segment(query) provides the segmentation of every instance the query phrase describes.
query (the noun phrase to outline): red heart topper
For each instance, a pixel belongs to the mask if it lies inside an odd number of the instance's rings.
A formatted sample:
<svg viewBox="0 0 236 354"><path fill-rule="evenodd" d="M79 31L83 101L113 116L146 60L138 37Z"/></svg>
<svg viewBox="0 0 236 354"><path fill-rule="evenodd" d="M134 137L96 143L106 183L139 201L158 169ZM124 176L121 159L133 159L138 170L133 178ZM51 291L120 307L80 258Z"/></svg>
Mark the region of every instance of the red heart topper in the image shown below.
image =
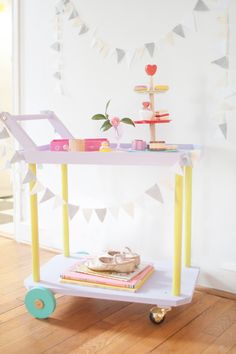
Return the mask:
<svg viewBox="0 0 236 354"><path fill-rule="evenodd" d="M145 70L148 75L151 76L155 75L155 74L157 70L157 66L155 64L153 65L148 64L147 66L146 64Z"/></svg>

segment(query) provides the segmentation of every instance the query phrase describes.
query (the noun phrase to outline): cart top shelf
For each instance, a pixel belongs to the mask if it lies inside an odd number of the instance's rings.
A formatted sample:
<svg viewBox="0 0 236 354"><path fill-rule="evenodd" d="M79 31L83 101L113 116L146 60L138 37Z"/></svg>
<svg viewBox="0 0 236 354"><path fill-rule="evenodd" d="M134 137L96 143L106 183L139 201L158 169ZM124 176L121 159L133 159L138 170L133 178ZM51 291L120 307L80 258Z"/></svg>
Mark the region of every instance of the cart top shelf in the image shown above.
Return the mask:
<svg viewBox="0 0 236 354"><path fill-rule="evenodd" d="M130 144L125 144L121 145L122 151L102 152L60 152L50 151L49 145L43 146L37 146L19 123L23 121L47 119L62 138L69 138L73 139L74 137L53 112L47 111L42 114L36 115L14 115L14 116L4 112L0 114L0 119L6 126L18 142L22 148L21 152L24 158L27 163L61 164L106 165L119 165L168 166L174 165L175 163L180 162L184 154L189 153L196 149L200 149L196 146L191 144L186 144L178 145L178 150L175 152L159 151L161 152L147 151L132 151L130 148Z"/></svg>

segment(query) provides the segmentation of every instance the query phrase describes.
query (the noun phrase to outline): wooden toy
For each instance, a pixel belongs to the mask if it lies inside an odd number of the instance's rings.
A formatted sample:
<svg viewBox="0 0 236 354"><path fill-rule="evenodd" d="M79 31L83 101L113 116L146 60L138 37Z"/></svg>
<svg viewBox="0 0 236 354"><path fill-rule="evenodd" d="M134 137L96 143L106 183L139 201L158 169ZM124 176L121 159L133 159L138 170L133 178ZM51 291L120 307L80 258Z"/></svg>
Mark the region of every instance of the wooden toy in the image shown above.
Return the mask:
<svg viewBox="0 0 236 354"><path fill-rule="evenodd" d="M56 140L51 141L50 146L50 150L53 151L68 151L69 147L69 140L67 139L54 139Z"/></svg>
<svg viewBox="0 0 236 354"><path fill-rule="evenodd" d="M65 152L61 151L55 152L50 150L50 146L37 146L18 122L26 121L45 120L50 122L62 139L75 139L72 135L56 116L53 112L48 112L38 115L11 115L5 112L0 114L0 120L14 136L23 150L20 151L30 169L36 177L37 164L43 163L46 169L46 164L59 164L61 168L61 179L62 187L61 196L65 202L62 207L62 225L63 255L54 256L51 260L40 268L39 235L38 203L37 194L30 194L31 226L32 254L32 275L25 280L25 285L28 290L25 299L25 304L30 314L37 318L47 318L54 311L56 302L54 294L59 294L102 299L149 304L156 305L150 309L150 320L156 324L161 323L172 306L179 306L191 302L199 271L197 267L191 267L191 213L192 191L192 167L189 163L184 168L184 176L175 174L174 215L173 259L168 261L152 261L155 271L139 291L134 293L125 291L88 287L60 282L60 274L74 264L81 256L77 254L70 254L69 223L68 202L69 198L68 193L68 165L104 165L141 166L145 167L152 166L163 166L170 167L181 162L184 156L197 148L193 145L178 145L178 150L170 153L164 151L160 152L138 151L130 153L130 144L125 145L124 152L120 153L113 151L108 154L103 154L97 151L76 153L72 151ZM182 246L182 223L183 219L185 227L185 241ZM30 192L34 188L36 181L32 180L30 184ZM185 207L183 216L183 197L185 201ZM183 251L184 264L182 264L182 247Z"/></svg>
<svg viewBox="0 0 236 354"><path fill-rule="evenodd" d="M146 149L147 147L146 142L142 140L136 139L132 142L132 150L139 150L141 151Z"/></svg>
<svg viewBox="0 0 236 354"><path fill-rule="evenodd" d="M157 140L156 135L156 131L155 124L165 123L169 123L171 121L168 119L161 119L161 116L156 116L155 107L155 100L154 95L166 91L170 88L166 85L156 85L154 88L153 76L156 74L157 70L157 66L155 65L148 64L145 68L145 70L148 76L150 76L150 82L149 87L146 91L146 89L142 89L142 85L136 86L135 87L135 91L139 93L144 93L149 95L149 98L150 106L148 109L147 107L143 109L140 113L141 120L137 120L133 122L136 124L149 124L150 132L150 141L155 141ZM148 112L145 113L145 109L147 112L149 109L153 113L151 114ZM155 119L158 118L160 119Z"/></svg>
<svg viewBox="0 0 236 354"><path fill-rule="evenodd" d="M105 142L102 142L100 147L99 150L101 152L111 152L112 150L109 145L108 141L103 141Z"/></svg>

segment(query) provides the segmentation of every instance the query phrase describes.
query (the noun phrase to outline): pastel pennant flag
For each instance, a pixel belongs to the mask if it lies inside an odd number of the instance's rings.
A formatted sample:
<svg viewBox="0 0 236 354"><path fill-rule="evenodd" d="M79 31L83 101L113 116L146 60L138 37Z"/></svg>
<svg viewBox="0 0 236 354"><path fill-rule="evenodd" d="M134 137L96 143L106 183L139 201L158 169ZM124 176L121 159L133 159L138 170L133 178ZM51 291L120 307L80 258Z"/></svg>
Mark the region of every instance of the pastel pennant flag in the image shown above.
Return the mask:
<svg viewBox="0 0 236 354"><path fill-rule="evenodd" d="M122 205L123 208L126 213L133 218L134 216L134 205L131 201L131 203L127 203Z"/></svg>
<svg viewBox="0 0 236 354"><path fill-rule="evenodd" d="M39 193L40 193L40 192L45 190L45 187L38 181L37 180L33 188L30 193L32 195Z"/></svg>
<svg viewBox="0 0 236 354"><path fill-rule="evenodd" d="M227 123L226 122L224 123L219 124L219 127L225 139L227 139Z"/></svg>
<svg viewBox="0 0 236 354"><path fill-rule="evenodd" d="M25 159L23 158L22 154L20 154L17 150L11 159L10 162L11 164L22 161L23 160Z"/></svg>
<svg viewBox="0 0 236 354"><path fill-rule="evenodd" d="M79 36L80 35L84 34L89 31L89 28L85 25L87 24L83 24L79 32Z"/></svg>
<svg viewBox="0 0 236 354"><path fill-rule="evenodd" d="M28 170L26 173L25 177L23 179L22 184L26 184L36 180L36 176L35 175L31 170Z"/></svg>
<svg viewBox="0 0 236 354"><path fill-rule="evenodd" d="M88 208L84 208L86 209L82 209L83 214L87 222L89 223L90 220L92 215L93 210Z"/></svg>
<svg viewBox="0 0 236 354"><path fill-rule="evenodd" d="M83 23L80 17L78 17L74 19L73 23L73 27L80 27Z"/></svg>
<svg viewBox="0 0 236 354"><path fill-rule="evenodd" d="M62 207L65 203L65 201L58 195L56 195L54 199L53 209L57 209L58 207Z"/></svg>
<svg viewBox="0 0 236 354"><path fill-rule="evenodd" d="M159 186L156 183L155 185L148 189L145 193L151 197L152 198L160 202L161 203L163 203L164 202L162 196Z"/></svg>
<svg viewBox="0 0 236 354"><path fill-rule="evenodd" d="M78 17L79 15L76 9L74 8L70 16L69 16L68 20L72 20Z"/></svg>
<svg viewBox="0 0 236 354"><path fill-rule="evenodd" d="M109 211L115 219L118 219L119 215L119 207L113 206L115 207L111 207L110 206Z"/></svg>
<svg viewBox="0 0 236 354"><path fill-rule="evenodd" d="M5 139L10 137L6 128L4 127L2 131L0 131L0 139Z"/></svg>
<svg viewBox="0 0 236 354"><path fill-rule="evenodd" d="M61 46L60 42L56 42L52 44L51 47L52 49L59 52L61 50Z"/></svg>
<svg viewBox="0 0 236 354"><path fill-rule="evenodd" d="M173 173L178 175L183 176L183 169L180 164L180 162L176 162L171 168L171 169L173 172Z"/></svg>
<svg viewBox="0 0 236 354"><path fill-rule="evenodd" d="M108 56L109 56L110 51L110 47L106 44L105 43L102 49L101 49L100 53L104 59L105 58Z"/></svg>
<svg viewBox="0 0 236 354"><path fill-rule="evenodd" d="M128 68L130 68L131 65L135 57L135 51L132 50L131 52L131 50L126 52L126 56L125 57Z"/></svg>
<svg viewBox="0 0 236 354"><path fill-rule="evenodd" d="M74 219L73 218L79 210L79 206L70 204L68 204L68 212L70 220Z"/></svg>
<svg viewBox="0 0 236 354"><path fill-rule="evenodd" d="M194 11L204 12L205 11L209 11L209 9L205 3L201 0L198 0L194 8Z"/></svg>
<svg viewBox="0 0 236 354"><path fill-rule="evenodd" d="M116 50L117 58L117 63L120 63L124 57L125 55L125 51L122 49L118 48L114 49Z"/></svg>
<svg viewBox="0 0 236 354"><path fill-rule="evenodd" d="M101 208L99 209L95 209L95 213L97 214L98 219L102 222L103 222L105 218L107 213L107 209L105 208Z"/></svg>
<svg viewBox="0 0 236 354"><path fill-rule="evenodd" d="M42 197L40 201L40 203L46 202L47 201L56 196L55 195L49 188L46 188Z"/></svg>
<svg viewBox="0 0 236 354"><path fill-rule="evenodd" d="M6 154L6 146L2 145L1 147L0 145L0 157L4 157Z"/></svg>
<svg viewBox="0 0 236 354"><path fill-rule="evenodd" d="M53 76L57 79L60 80L62 79L62 76L60 72L55 72Z"/></svg>
<svg viewBox="0 0 236 354"><path fill-rule="evenodd" d="M224 25L228 23L228 14L227 13L221 16L218 16L217 19L220 24L224 24Z"/></svg>
<svg viewBox="0 0 236 354"><path fill-rule="evenodd" d="M229 67L229 61L227 56L224 56L216 60L212 61L212 63L217 65L225 69L228 69Z"/></svg>
<svg viewBox="0 0 236 354"><path fill-rule="evenodd" d="M155 49L155 43L153 42L149 42L151 43L147 43L146 42L145 47L147 50L150 56L153 57Z"/></svg>
<svg viewBox="0 0 236 354"><path fill-rule="evenodd" d="M168 44L172 46L174 46L175 42L174 41L174 37L173 32L168 32L164 38L164 41Z"/></svg>
<svg viewBox="0 0 236 354"><path fill-rule="evenodd" d="M174 28L172 31L176 34L184 38L185 38L185 34L183 28L184 27L180 24L175 27Z"/></svg>
<svg viewBox="0 0 236 354"><path fill-rule="evenodd" d="M145 51L145 47L143 46L144 47L137 48L136 51L135 56L140 59L143 57Z"/></svg>
<svg viewBox="0 0 236 354"><path fill-rule="evenodd" d="M224 111L231 111L235 109L236 107L234 106L233 106L227 102L223 102L220 106L220 109Z"/></svg>

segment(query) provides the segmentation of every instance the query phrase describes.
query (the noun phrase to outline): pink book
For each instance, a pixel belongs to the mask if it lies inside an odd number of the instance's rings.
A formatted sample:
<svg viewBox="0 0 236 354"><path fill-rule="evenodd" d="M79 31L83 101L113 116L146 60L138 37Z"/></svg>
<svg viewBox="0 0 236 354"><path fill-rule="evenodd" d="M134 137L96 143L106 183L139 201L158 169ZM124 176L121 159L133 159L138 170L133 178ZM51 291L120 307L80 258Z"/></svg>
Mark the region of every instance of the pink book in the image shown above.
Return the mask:
<svg viewBox="0 0 236 354"><path fill-rule="evenodd" d="M152 265L148 265L145 269L138 274L129 281L120 280L104 277L94 275L90 274L80 273L72 271L69 271L60 275L62 279L67 279L93 283L109 285L114 286L118 286L130 288L135 288L135 286L145 278L148 274L152 272L154 268Z"/></svg>

